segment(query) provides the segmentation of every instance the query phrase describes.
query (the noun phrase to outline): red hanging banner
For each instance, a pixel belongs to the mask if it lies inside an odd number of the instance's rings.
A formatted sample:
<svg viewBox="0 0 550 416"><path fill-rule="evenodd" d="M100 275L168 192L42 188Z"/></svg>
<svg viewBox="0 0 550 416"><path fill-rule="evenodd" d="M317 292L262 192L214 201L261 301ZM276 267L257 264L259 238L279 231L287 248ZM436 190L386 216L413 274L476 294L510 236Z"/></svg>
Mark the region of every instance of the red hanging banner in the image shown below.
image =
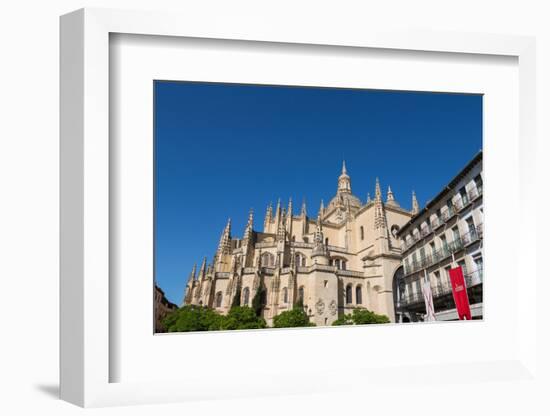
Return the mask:
<svg viewBox="0 0 550 416"><path fill-rule="evenodd" d="M462 269L460 266L449 270L449 275L451 283L453 295L459 319L461 320L465 319L470 321L472 319L466 285Z"/></svg>

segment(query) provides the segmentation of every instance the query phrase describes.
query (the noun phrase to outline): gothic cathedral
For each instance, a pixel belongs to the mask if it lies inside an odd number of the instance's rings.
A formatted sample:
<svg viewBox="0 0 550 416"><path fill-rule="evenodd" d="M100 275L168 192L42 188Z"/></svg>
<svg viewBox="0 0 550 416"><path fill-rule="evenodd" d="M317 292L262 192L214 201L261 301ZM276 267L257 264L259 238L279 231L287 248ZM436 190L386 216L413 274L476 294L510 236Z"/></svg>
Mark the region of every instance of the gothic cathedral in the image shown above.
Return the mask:
<svg viewBox="0 0 550 416"><path fill-rule="evenodd" d="M206 305L222 313L227 313L235 297L240 295L240 305L250 305L257 291L261 290L264 317L270 326L275 316L301 302L311 321L318 326L329 325L341 315L352 312L353 308L362 307L387 316L395 323L392 287L394 274L401 261L401 251L396 232L418 212L418 203L413 191L411 211L401 208L389 187L384 202L378 178L376 182L374 198L368 197L364 205L351 191L351 181L344 162L338 181L337 193L325 208L322 201L316 218L309 218L303 203L299 214L295 216L291 200L286 210L278 203L274 213L271 205L267 208L262 231L255 231L251 212L242 238L232 237L230 220L223 230L215 257L209 265L205 257L197 274L195 266L189 276L183 304Z"/></svg>

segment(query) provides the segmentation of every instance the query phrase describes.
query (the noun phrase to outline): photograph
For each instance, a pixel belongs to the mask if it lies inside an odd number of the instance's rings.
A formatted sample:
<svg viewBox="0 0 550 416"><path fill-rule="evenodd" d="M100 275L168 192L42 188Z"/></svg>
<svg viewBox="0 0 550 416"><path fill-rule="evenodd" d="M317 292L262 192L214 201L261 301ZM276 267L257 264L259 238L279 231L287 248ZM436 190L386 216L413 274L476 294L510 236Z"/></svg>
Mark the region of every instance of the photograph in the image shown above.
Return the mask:
<svg viewBox="0 0 550 416"><path fill-rule="evenodd" d="M155 333L169 333L382 324L414 324L483 319L483 94L473 94L344 88L154 80L154 299Z"/></svg>

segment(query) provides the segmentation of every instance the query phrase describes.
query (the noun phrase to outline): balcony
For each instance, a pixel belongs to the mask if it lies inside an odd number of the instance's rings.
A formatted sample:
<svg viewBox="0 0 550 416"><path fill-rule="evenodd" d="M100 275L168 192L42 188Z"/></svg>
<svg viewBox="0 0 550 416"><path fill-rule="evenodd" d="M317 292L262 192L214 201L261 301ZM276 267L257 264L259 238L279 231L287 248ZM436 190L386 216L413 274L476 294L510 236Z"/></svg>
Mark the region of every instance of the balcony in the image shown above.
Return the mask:
<svg viewBox="0 0 550 416"><path fill-rule="evenodd" d="M420 233L420 238L423 238L427 236L432 233L432 230L430 226L425 226L421 228Z"/></svg>
<svg viewBox="0 0 550 416"><path fill-rule="evenodd" d="M441 218L444 223L454 217L457 213L455 205L453 204L451 207L447 206L447 209L441 213Z"/></svg>
<svg viewBox="0 0 550 416"><path fill-rule="evenodd" d="M419 303L423 303L424 302L424 298L422 293L414 292L403 296L402 298L398 300L397 308L398 307L399 308Z"/></svg>
<svg viewBox="0 0 550 416"><path fill-rule="evenodd" d="M472 287L483 283L483 268L478 268L478 269L471 271L467 272L464 276L467 288Z"/></svg>
<svg viewBox="0 0 550 416"><path fill-rule="evenodd" d="M471 202L473 202L477 199L481 197L483 192L482 186L477 186L477 187L472 189L469 191L468 192L468 196Z"/></svg>
<svg viewBox="0 0 550 416"><path fill-rule="evenodd" d="M481 240L483 237L483 224L480 224L475 228L451 242L443 245L439 250L434 251L422 258L418 261L414 261L409 264L404 264L404 275L406 276L414 273L434 265L444 260L453 254L463 249L467 246Z"/></svg>
<svg viewBox="0 0 550 416"><path fill-rule="evenodd" d="M464 246L467 246L476 242L482 239L483 235L483 227L480 223L477 227L473 228L465 234L461 236L461 239Z"/></svg>

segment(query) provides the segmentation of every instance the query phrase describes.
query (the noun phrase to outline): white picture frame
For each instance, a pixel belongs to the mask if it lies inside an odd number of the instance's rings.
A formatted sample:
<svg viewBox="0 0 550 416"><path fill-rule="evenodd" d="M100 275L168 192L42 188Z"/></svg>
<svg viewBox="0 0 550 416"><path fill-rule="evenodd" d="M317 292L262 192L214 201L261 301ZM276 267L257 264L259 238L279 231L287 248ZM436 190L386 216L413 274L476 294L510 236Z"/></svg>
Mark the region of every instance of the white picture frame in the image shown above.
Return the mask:
<svg viewBox="0 0 550 416"><path fill-rule="evenodd" d="M206 392L201 386L204 380L191 374L175 381L146 380L129 382L112 382L111 366L119 358L110 347L110 311L114 308L109 277L113 267L115 253L110 252L111 228L115 219L111 217L112 188L110 175L115 169L110 147L110 107L109 42L110 34L120 34L209 39L308 45L329 45L335 48L361 48L436 52L442 54L501 55L517 58L519 71L519 147L518 166L517 213L526 212L535 195L531 178L535 168L535 41L531 37L462 33L399 32L357 28L336 32L324 27L305 32L293 27L282 28L273 23L253 22L237 25L218 20L206 26L186 15L100 9L83 9L61 17L61 370L61 398L83 407L179 401L219 397L245 397L250 395L293 394L349 390L358 379L365 383L390 382L393 377L407 378L411 371L392 367L389 362L370 363L368 375L355 379L336 367L326 371L326 375L336 382L327 383L316 372L303 373L311 382L306 384L288 379L287 375L265 371L270 381L262 383L244 379L230 385L213 381ZM536 315L535 290L517 292L513 319L523 324L515 327L514 344L507 356L494 361L462 362L440 362L436 365L420 363L413 379L424 383L442 372L452 372L455 378L476 382L472 374L484 374L479 379L505 378L515 380L536 377L536 322L531 317ZM523 284L536 289L537 272L532 251L525 242L535 241L534 216L518 215L516 257L522 262ZM346 337L372 328L344 328L340 335ZM405 330L412 335L418 330L413 327L393 327L394 331ZM299 337L322 337L318 330ZM510 270L512 278L517 278L518 270ZM244 343L247 332L238 335ZM164 342L173 342L166 336Z"/></svg>

